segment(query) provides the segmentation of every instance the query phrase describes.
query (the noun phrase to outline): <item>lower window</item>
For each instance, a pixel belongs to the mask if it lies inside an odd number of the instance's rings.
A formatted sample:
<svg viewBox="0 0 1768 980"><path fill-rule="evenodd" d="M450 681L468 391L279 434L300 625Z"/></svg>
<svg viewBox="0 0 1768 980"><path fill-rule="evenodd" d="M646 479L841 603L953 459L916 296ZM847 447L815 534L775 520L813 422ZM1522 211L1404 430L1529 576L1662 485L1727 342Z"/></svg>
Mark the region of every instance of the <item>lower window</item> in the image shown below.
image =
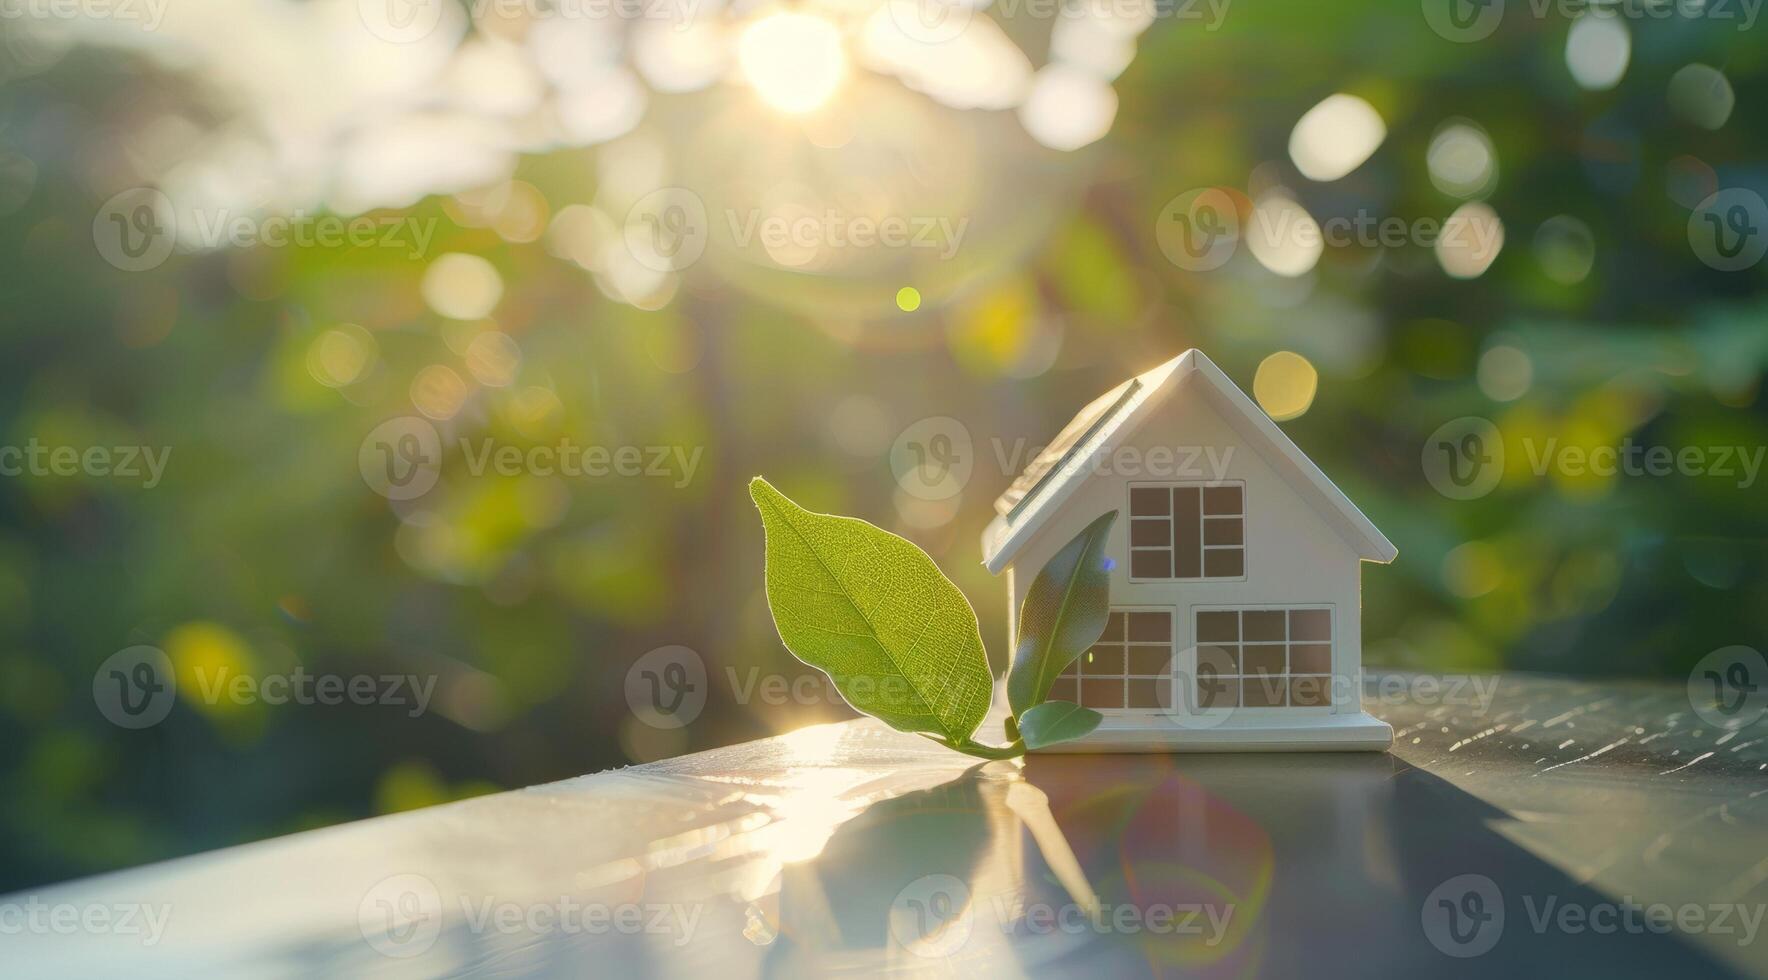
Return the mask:
<svg viewBox="0 0 1768 980"><path fill-rule="evenodd" d="M1049 697L1053 700L1067 700L1095 709L1170 709L1172 687L1173 619L1171 610L1112 609L1100 640L1054 681Z"/></svg>
<svg viewBox="0 0 1768 980"><path fill-rule="evenodd" d="M1325 608L1200 610L1196 614L1195 632L1197 655L1196 685L1198 707L1319 707L1331 704L1332 612Z"/></svg>

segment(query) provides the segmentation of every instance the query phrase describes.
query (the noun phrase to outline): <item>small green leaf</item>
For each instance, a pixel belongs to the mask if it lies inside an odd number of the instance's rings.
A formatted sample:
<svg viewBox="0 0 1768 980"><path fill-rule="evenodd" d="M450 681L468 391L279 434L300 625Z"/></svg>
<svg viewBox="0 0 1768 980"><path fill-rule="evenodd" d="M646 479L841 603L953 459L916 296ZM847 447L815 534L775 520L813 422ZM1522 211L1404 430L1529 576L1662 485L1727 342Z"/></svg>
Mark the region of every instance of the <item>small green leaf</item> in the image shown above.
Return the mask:
<svg viewBox="0 0 1768 980"><path fill-rule="evenodd" d="M1020 611L1016 651L1008 681L1009 702L1014 715L1022 719L1030 708L1044 701L1056 677L1100 638L1109 616L1109 576L1103 551L1118 511L1113 510L1093 521L1052 557L1032 582Z"/></svg>
<svg viewBox="0 0 1768 980"><path fill-rule="evenodd" d="M934 734L953 746L969 741L991 704L993 683L975 615L966 598L915 544L858 519L814 513L802 508L758 476L749 486L766 530L766 596L782 641L795 657L827 674L850 705L905 732Z"/></svg>
<svg viewBox="0 0 1768 980"><path fill-rule="evenodd" d="M1047 701L1032 707L1020 717L1020 728L1027 749L1037 749L1080 738L1092 732L1103 721L1103 716L1097 711L1066 701Z"/></svg>

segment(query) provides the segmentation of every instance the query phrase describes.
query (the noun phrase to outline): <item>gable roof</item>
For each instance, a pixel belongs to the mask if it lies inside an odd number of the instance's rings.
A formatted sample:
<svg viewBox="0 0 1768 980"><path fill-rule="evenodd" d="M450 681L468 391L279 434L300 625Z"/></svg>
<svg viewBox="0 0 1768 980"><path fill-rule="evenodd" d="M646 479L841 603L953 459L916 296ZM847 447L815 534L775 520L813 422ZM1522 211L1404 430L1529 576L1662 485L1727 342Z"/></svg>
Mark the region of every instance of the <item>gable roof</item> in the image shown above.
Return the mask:
<svg viewBox="0 0 1768 980"><path fill-rule="evenodd" d="M1229 425L1327 521L1364 560L1386 563L1397 557L1397 549L1252 400L1200 351L1193 349L1125 382L1087 405L994 503L998 514L982 535L984 564L993 574L1002 571L1095 470L1090 461L1124 444L1178 389L1201 383L1203 394Z"/></svg>

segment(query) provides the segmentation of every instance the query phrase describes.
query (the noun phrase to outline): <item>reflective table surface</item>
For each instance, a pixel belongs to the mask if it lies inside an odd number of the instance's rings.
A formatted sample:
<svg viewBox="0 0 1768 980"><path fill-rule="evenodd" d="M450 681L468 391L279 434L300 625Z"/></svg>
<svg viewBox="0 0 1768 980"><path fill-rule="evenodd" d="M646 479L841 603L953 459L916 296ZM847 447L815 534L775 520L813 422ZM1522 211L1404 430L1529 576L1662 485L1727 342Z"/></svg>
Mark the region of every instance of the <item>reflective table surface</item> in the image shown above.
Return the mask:
<svg viewBox="0 0 1768 980"><path fill-rule="evenodd" d="M1369 707L1397 729L1391 754L1055 756L982 764L865 720L824 726L657 763L296 835L6 897L0 939L5 976L719 976L931 975L1242 976L1490 975L1496 973L1768 977L1768 745L1768 721L1718 729L1696 717L1681 687L1509 675L1463 678L1372 676Z"/></svg>

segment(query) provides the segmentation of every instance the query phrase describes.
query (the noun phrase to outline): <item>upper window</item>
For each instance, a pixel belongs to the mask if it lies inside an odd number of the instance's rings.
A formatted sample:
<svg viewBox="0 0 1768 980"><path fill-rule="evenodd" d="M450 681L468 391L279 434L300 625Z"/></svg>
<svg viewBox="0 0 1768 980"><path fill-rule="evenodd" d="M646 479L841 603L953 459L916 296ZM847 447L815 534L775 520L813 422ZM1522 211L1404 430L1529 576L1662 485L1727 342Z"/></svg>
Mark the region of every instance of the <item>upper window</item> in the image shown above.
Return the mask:
<svg viewBox="0 0 1768 980"><path fill-rule="evenodd" d="M1242 578L1245 574L1245 496L1243 483L1219 484L1139 485L1130 487L1130 575L1132 579Z"/></svg>

